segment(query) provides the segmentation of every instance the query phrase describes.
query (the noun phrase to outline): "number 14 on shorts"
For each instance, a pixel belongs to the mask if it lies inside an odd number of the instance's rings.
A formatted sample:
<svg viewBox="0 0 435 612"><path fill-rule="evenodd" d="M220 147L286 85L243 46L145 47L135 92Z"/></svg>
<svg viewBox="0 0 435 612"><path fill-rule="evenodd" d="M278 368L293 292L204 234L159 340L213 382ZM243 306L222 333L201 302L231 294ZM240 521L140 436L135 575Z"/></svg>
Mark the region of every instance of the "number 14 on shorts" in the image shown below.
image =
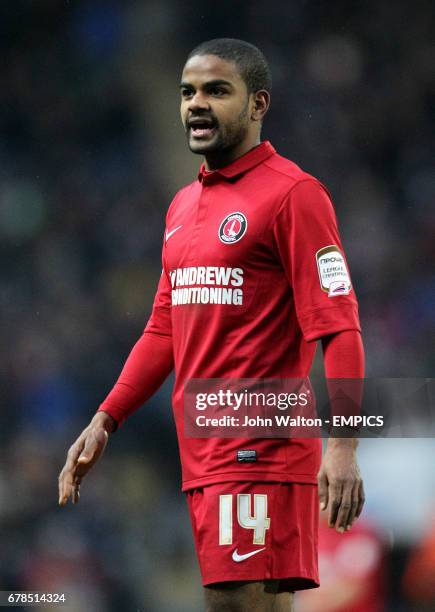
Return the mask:
<svg viewBox="0 0 435 612"><path fill-rule="evenodd" d="M237 494L236 503L237 523L243 528L253 530L253 545L259 545L265 544L266 531L270 528L270 518L267 517L267 495L263 494ZM219 496L219 545L228 545L233 543L233 494L224 494ZM253 499L253 511L252 508L252 497Z"/></svg>

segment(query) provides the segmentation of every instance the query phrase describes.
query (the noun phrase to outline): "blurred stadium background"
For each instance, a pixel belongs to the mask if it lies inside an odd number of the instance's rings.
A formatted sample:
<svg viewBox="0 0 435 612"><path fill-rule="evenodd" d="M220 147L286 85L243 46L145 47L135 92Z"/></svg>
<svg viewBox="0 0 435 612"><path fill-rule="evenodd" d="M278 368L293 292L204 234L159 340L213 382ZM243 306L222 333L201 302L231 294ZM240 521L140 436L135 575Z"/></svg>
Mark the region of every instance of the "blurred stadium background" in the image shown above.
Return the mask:
<svg viewBox="0 0 435 612"><path fill-rule="evenodd" d="M160 251L165 209L175 191L195 176L200 160L188 153L178 114L178 82L186 54L197 43L216 36L242 37L260 46L270 61L274 78L273 104L263 130L278 150L324 181L332 192L360 304L369 376L431 377L434 370L435 285L432 264L435 252L435 111L435 5L431 2L260 1L253 0L213 3L135 0L11 0L0 3L0 194L2 398L0 437L0 589L68 591L73 611L195 612L201 610L200 583L183 496L179 491L178 455L171 414L169 383L113 437L103 462L84 484L80 505L58 510L56 483L66 450L110 388L148 316L160 269ZM343 551L324 553L324 601L300 600L298 610L330 612L412 611L435 610L435 441L431 439L362 440L360 458L368 497L361 537ZM371 602L359 606L350 585L362 585ZM333 577L328 572L328 555L335 554Z"/></svg>

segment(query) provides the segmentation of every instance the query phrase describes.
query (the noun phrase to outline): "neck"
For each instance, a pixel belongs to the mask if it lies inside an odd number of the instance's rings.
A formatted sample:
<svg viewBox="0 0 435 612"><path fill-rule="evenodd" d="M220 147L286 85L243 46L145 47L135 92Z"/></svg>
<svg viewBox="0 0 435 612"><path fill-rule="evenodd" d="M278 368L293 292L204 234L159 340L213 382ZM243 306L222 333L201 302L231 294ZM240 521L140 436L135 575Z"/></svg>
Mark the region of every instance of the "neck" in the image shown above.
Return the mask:
<svg viewBox="0 0 435 612"><path fill-rule="evenodd" d="M210 171L218 169L228 165L244 155L253 148L260 144L260 135L256 134L254 137L247 138L237 145L230 149L221 151L207 153L205 156L205 166L206 170Z"/></svg>

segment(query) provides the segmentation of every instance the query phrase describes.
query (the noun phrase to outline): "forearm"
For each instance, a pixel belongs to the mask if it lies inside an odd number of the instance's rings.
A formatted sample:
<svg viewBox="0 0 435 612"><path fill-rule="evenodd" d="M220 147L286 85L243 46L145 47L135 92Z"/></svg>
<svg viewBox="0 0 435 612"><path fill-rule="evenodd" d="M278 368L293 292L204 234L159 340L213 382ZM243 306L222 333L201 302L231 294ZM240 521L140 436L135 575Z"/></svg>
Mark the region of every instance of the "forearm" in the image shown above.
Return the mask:
<svg viewBox="0 0 435 612"><path fill-rule="evenodd" d="M331 408L331 417L338 416L347 416L359 414L362 402L364 369L364 350L360 332L355 330L348 330L324 337L322 341L324 356L324 363ZM331 436L328 441L328 448L335 448L344 446L356 449L359 441L354 437L347 438ZM343 429L336 430L342 433Z"/></svg>
<svg viewBox="0 0 435 612"><path fill-rule="evenodd" d="M139 339L128 356L118 380L104 401L100 406L97 413L103 411L112 417L118 426L142 404L155 393L167 377L173 368L173 353L171 336L164 336L145 332Z"/></svg>
<svg viewBox="0 0 435 612"><path fill-rule="evenodd" d="M322 339L325 373L327 379L342 379L346 378L361 379L364 377L365 362L363 345L360 332L356 330L348 330L327 336Z"/></svg>

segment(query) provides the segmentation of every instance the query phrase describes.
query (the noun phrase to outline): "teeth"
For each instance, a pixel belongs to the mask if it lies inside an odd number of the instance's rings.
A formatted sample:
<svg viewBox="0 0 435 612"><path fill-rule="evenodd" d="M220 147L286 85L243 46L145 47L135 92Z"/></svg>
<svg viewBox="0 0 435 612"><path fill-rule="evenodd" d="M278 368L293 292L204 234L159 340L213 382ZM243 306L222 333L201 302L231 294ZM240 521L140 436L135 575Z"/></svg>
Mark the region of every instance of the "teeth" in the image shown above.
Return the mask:
<svg viewBox="0 0 435 612"><path fill-rule="evenodd" d="M195 123L191 123L188 125L192 128L197 128L202 129L213 128L214 126L214 124L206 122L197 122L199 123L193 122Z"/></svg>

